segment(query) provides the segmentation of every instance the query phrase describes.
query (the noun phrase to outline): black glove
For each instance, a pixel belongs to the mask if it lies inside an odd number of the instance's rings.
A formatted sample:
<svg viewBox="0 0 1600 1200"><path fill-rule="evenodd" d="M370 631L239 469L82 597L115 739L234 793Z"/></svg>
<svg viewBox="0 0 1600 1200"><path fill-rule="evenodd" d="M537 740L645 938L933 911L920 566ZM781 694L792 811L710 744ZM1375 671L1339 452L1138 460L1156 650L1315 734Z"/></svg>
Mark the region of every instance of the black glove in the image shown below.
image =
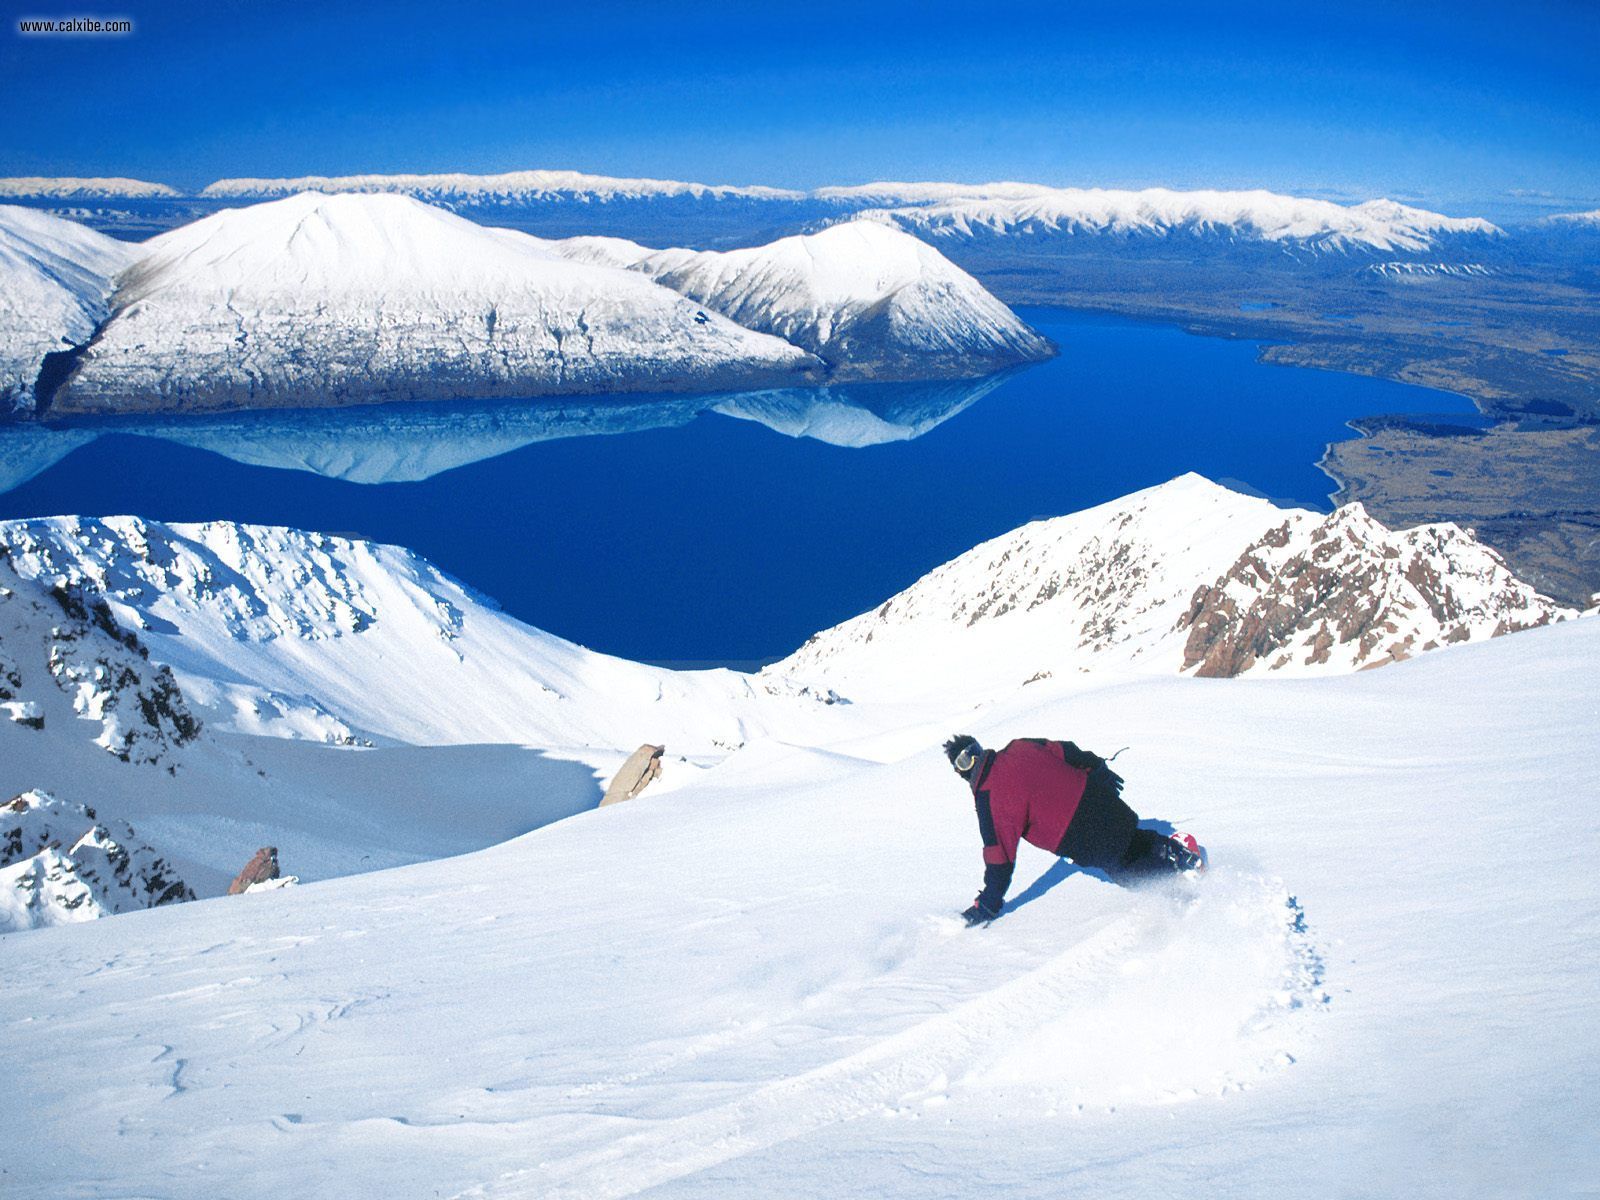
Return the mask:
<svg viewBox="0 0 1600 1200"><path fill-rule="evenodd" d="M998 910L992 911L985 908L980 902L976 902L960 914L968 927L986 925L1001 915Z"/></svg>

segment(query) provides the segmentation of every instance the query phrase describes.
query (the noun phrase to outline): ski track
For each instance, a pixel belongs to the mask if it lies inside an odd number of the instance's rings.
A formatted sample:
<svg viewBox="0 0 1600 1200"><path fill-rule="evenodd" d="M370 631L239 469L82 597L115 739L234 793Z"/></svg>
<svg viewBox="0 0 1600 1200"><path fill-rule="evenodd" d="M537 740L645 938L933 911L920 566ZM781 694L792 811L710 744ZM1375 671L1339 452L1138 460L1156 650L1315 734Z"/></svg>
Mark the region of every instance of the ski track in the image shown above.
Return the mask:
<svg viewBox="0 0 1600 1200"><path fill-rule="evenodd" d="M941 1103L950 1087L994 1056L997 1048L1015 1045L1106 990L1108 977L1131 960L1149 960L1183 941L1185 918L1209 902L1236 926L1241 920L1282 946L1278 978L1261 978L1260 1004L1238 1033L1257 1074L1295 1061L1285 1050L1259 1052L1252 1043L1265 1033L1274 1047L1283 1043L1280 1015L1328 1003L1322 956L1311 940L1300 903L1275 882L1234 877L1215 898L1198 891L1171 897L1147 894L1136 911L1118 917L1037 968L860 1050L811 1070L762 1084L745 1096L626 1135L593 1150L516 1171L455 1194L450 1200L578 1200L619 1200L813 1132L872 1114L895 1115L907 1106ZM594 1087L640 1079L774 1027L764 1022L729 1035L713 1036L662 1063ZM1246 1086L1232 1070L1221 1081L1224 1090ZM1183 1097L1160 1093L1148 1099L1161 1102Z"/></svg>

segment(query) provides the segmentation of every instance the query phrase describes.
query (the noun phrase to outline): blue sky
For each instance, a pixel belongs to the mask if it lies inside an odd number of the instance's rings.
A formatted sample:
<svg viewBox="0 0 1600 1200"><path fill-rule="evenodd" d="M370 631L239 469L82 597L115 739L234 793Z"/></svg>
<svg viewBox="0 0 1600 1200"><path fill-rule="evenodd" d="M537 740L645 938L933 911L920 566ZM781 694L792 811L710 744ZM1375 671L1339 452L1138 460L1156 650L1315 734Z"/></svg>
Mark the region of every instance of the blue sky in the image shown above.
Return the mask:
<svg viewBox="0 0 1600 1200"><path fill-rule="evenodd" d="M1495 217L1600 205L1600 3L1078 4L943 4L578 3L501 9L471 4L119 3L85 6L23 0L0 37L0 78L9 124L0 145L0 174L124 174L194 187L220 176L563 167L602 173L802 187L883 179L1020 179L1078 185L1257 186L1351 200L1382 194ZM131 16L136 30L125 38L21 36L15 16Z"/></svg>

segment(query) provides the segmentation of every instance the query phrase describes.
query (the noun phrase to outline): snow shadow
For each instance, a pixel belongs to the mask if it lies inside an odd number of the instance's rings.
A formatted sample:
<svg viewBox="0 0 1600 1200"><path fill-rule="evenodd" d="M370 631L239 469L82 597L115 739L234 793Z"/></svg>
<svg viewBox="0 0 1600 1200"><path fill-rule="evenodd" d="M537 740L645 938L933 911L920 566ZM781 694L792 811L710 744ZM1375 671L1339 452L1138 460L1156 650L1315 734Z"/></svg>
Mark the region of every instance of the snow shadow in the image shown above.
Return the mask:
<svg viewBox="0 0 1600 1200"><path fill-rule="evenodd" d="M1006 902L1006 912L1012 912L1038 899L1069 877L1079 874L1086 875L1106 883L1114 882L1104 872L1097 869L1081 867L1064 858L1058 858L1052 865L1020 893ZM1170 836L1176 829L1171 822L1161 819L1144 819L1139 822L1139 828L1150 830L1164 836Z"/></svg>

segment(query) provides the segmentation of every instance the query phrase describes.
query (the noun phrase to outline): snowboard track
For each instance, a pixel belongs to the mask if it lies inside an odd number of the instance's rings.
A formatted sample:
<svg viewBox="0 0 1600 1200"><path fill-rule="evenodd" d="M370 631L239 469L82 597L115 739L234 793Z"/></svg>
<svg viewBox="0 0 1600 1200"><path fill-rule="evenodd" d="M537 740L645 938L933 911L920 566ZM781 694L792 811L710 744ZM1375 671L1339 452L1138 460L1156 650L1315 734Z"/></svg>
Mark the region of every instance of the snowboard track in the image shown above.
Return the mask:
<svg viewBox="0 0 1600 1200"><path fill-rule="evenodd" d="M1184 897L1151 896L1039 967L846 1056L804 1072L758 1085L744 1096L615 1138L600 1147L511 1172L453 1195L450 1200L618 1200L832 1126L875 1113L885 1113L932 1098L995 1050L1040 1027L1042 1014L1060 1014L1098 989L1104 977L1135 952L1155 953L1181 936L1182 916L1208 900L1204 891ZM1238 876L1219 903L1240 909L1240 883L1256 894L1242 903L1283 938L1282 974L1250 1023L1256 1033L1275 1024L1284 1013L1326 1004L1323 959L1311 939L1302 906L1276 882ZM1293 1056L1280 1052L1273 1060L1278 1067L1294 1062Z"/></svg>

